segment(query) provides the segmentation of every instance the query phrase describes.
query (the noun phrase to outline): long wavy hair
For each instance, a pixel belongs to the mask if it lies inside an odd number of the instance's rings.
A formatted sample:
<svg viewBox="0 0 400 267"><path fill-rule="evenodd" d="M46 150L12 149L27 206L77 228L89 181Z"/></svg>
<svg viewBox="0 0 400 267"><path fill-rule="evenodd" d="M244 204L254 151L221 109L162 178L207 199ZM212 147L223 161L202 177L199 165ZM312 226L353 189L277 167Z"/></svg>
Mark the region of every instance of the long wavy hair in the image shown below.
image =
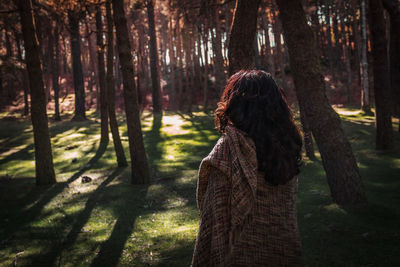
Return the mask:
<svg viewBox="0 0 400 267"><path fill-rule="evenodd" d="M227 125L232 124L237 128L241 130L251 137L255 144L258 166L258 170L264 172L266 181L273 185L285 184L298 174L301 163L302 134L294 122L292 111L288 105L284 92L277 85L269 73L257 70L241 70L230 77L221 98L215 113L215 126L220 133L224 133Z"/></svg>

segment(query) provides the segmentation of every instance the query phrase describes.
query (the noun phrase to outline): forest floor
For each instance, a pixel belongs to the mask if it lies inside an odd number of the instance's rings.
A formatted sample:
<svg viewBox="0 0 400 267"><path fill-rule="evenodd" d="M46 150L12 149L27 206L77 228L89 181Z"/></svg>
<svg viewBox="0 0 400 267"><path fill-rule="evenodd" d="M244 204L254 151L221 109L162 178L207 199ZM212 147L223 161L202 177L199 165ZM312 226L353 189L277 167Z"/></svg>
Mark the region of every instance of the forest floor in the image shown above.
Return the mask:
<svg viewBox="0 0 400 267"><path fill-rule="evenodd" d="M97 114L89 114L90 120L83 122L70 122L67 114L62 122L50 122L55 167L58 183L52 186L36 187L34 178L34 156L31 122L0 114L0 266L41 266L189 266L198 228L199 218L195 200L196 176L200 161L209 153L219 136L214 129L212 115L204 113L185 114L165 112L163 117L155 117L146 112L142 115L144 138L152 174L152 182L146 186L130 185L130 168L117 168L111 140L106 151L97 151L100 136L99 121ZM298 217L303 249L303 262L305 266L400 266L400 134L395 131L396 149L388 152L379 152L374 149L375 143L374 117L364 115L355 109L339 108L339 112L343 120L343 125L357 158L369 202L366 206L349 208L339 206L331 202L329 190L319 154L314 162L305 158L299 180L298 207ZM120 120L123 145L128 154L127 130L121 115ZM81 183L84 175L92 178L91 182ZM394 125L398 130L398 119Z"/></svg>

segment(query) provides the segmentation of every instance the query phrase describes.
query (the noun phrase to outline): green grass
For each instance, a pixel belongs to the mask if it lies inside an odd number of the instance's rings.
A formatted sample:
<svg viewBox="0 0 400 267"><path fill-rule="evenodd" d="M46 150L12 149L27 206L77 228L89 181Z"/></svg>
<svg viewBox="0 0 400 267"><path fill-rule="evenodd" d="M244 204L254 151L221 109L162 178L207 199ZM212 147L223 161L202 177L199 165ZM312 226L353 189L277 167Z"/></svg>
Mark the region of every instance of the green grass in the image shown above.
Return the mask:
<svg viewBox="0 0 400 267"><path fill-rule="evenodd" d="M14 260L21 266L189 266L199 221L195 198L197 171L201 159L209 153L219 136L213 128L213 117L204 113L196 113L192 115L166 112L162 118L153 118L149 112L142 115L144 138L152 175L152 182L145 186L130 185L130 168L117 168L112 142L104 152L97 150L100 135L98 117L94 114L89 114L90 122L50 122L55 167L59 184L45 187L36 187L34 179L33 142L31 123L24 121L0 120L0 207L0 266L10 266ZM395 133L397 149L387 152L377 152L374 148L375 134L373 117L366 116L352 109L340 109L344 127L358 161L369 202L367 206L355 208L344 208L332 203L318 152L316 161L305 160L300 177L298 200L298 216L303 248L303 261L305 266L400 266L400 140L399 133ZM122 139L126 154L128 152L127 128L120 116ZM81 183L82 174L94 179L89 183Z"/></svg>

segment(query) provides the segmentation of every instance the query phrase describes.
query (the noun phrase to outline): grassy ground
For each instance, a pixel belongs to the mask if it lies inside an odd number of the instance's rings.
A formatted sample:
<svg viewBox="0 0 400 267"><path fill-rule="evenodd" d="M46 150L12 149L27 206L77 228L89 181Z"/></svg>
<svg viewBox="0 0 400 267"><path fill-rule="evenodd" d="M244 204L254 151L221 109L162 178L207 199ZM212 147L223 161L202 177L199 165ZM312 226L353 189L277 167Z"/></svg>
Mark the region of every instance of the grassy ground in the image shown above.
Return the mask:
<svg viewBox="0 0 400 267"><path fill-rule="evenodd" d="M97 150L99 138L99 124L95 115L90 115L90 122L50 122L55 166L59 184L47 187L35 187L33 177L34 173L32 129L29 122L0 119L0 266L9 266L14 262L21 266L189 266L191 258L199 220L195 201L196 175L200 161L212 148L219 136L214 130L212 117L203 113L188 114L167 113L153 120L151 114L143 113L143 126L145 141L153 179L148 186L131 186L129 168L117 168L111 142L105 152ZM373 125L373 117L365 116L353 109L340 109L343 124L357 158L369 201L368 207L343 208L331 203L329 191L319 155L315 161L305 160L300 177L298 200L298 215L303 247L303 261L305 266L400 266L400 135L396 132L396 150L383 153L374 150L375 131ZM122 125L121 129L124 151L128 154L126 126ZM94 179L88 183L81 183L81 175L86 175Z"/></svg>

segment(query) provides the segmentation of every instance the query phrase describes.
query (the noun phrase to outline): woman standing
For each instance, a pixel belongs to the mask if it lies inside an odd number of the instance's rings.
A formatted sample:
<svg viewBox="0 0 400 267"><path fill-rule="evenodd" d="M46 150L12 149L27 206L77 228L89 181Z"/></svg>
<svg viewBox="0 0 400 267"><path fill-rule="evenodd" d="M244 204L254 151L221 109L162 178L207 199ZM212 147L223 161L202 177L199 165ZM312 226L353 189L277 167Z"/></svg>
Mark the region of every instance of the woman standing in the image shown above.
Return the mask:
<svg viewBox="0 0 400 267"><path fill-rule="evenodd" d="M223 134L211 152L202 162L200 166L197 189L197 202L201 219L191 266L300 266L301 245L297 223L296 210L297 176L301 160L302 137L293 120L293 116L283 93L269 74L264 71L239 71L230 78L216 110L215 121L216 128Z"/></svg>

